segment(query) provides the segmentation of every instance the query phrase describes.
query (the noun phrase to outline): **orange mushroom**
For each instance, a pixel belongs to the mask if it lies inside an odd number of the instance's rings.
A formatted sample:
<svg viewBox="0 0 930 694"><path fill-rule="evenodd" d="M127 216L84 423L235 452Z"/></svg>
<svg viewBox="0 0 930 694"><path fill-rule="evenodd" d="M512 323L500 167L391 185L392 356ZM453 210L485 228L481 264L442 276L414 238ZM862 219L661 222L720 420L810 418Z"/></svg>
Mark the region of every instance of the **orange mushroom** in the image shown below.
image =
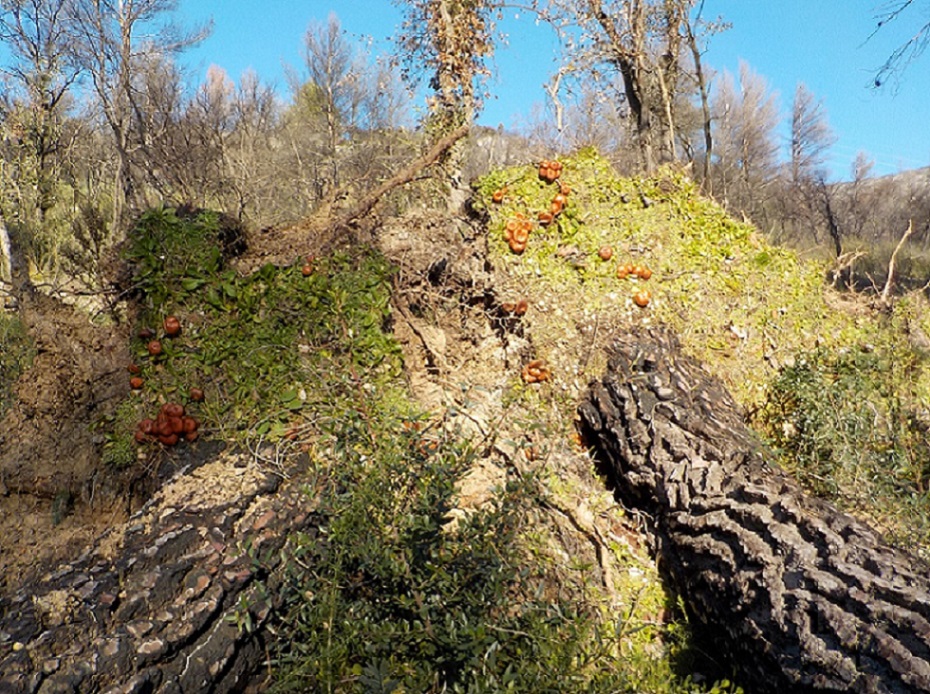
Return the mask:
<svg viewBox="0 0 930 694"><path fill-rule="evenodd" d="M636 305L642 308L646 307L650 301L650 293L644 289L634 293L633 300Z"/></svg>
<svg viewBox="0 0 930 694"><path fill-rule="evenodd" d="M519 221L515 219L511 219L507 221L505 226L504 235L505 240L510 241L512 237L513 233L520 225Z"/></svg>

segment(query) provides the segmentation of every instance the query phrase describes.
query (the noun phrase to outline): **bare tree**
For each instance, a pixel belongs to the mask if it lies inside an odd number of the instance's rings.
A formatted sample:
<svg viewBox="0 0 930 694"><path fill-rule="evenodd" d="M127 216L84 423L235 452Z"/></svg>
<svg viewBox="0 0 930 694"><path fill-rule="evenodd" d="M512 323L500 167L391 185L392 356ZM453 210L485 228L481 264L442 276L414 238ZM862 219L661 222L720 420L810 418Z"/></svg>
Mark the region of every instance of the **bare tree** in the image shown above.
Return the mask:
<svg viewBox="0 0 930 694"><path fill-rule="evenodd" d="M303 49L303 71L291 70L288 75L293 101L282 111L277 139L286 144L277 153L278 165L292 172L290 183L294 200L300 206L299 217L314 211L319 218L327 215L332 207L345 202L353 193L368 190L388 176L398 154L393 148L400 134L395 130L403 121L402 113L407 103L399 76L390 61L383 57L373 57L361 41L351 39L342 29L335 15L331 15L325 24L312 23L305 34Z"/></svg>
<svg viewBox="0 0 930 694"><path fill-rule="evenodd" d="M56 187L60 174L62 135L66 97L80 70L71 59L64 13L66 0L0 0L0 36L8 52L6 64L2 69L11 84L0 107L4 137L3 158L7 166L4 199L11 204L0 205L0 210L8 235L5 245L14 296L30 288L27 256L36 245L37 236L44 232L47 213L56 203Z"/></svg>
<svg viewBox="0 0 930 694"><path fill-rule="evenodd" d="M139 169L143 164L137 161L137 154L145 143L146 134L140 95L140 85L135 73L145 56L173 56L203 39L208 33L207 25L186 32L167 19L176 7L176 0L74 0L69 4L75 51L81 65L90 76L97 100L113 137L119 165L115 182L114 226L121 226L124 214L122 203L134 208L142 205L144 192L139 185Z"/></svg>
<svg viewBox="0 0 930 694"><path fill-rule="evenodd" d="M851 178L849 182L836 186L837 212L847 237L872 242L879 239L878 229L881 224L878 220L878 211L882 207L881 198L894 196L892 192L883 182L873 179L872 174L874 163L865 152L859 151L850 169Z"/></svg>
<svg viewBox="0 0 930 694"><path fill-rule="evenodd" d="M843 234L835 207L834 196L831 186L828 185L824 177L822 175L814 180L814 189L816 192L815 200L820 203L822 211L827 223L827 230L831 240L837 261L839 261L843 255Z"/></svg>
<svg viewBox="0 0 930 694"><path fill-rule="evenodd" d="M192 135L183 121L187 104L182 83L181 73L171 58L161 53L139 55L133 68L133 123L131 133L136 154L134 163L137 173L133 181L141 202L145 200L145 192L151 190L159 199L169 199L175 195L191 200L193 184L188 178L185 164L187 159L196 154L189 149Z"/></svg>
<svg viewBox="0 0 930 694"><path fill-rule="evenodd" d="M823 177L827 153L837 139L828 123L824 106L802 82L796 86L792 109L791 134L791 180L794 185L801 185L806 181Z"/></svg>
<svg viewBox="0 0 930 694"><path fill-rule="evenodd" d="M732 74L725 72L712 103L717 134L715 146L717 162L714 168L714 189L730 209L748 216L761 226L766 226L766 207L772 193L770 189L778 173L778 144L775 134L779 118L776 96L772 94L765 79L753 72L744 61L740 66L738 85Z"/></svg>
<svg viewBox="0 0 930 694"><path fill-rule="evenodd" d="M228 182L225 208L241 219L249 219L263 225L283 220L269 212L276 199L296 200L285 185L294 179L292 175L275 176L272 161L276 149L268 145L277 129L280 113L273 89L261 81L255 72L248 71L241 76L238 86L233 88L223 72L216 70L211 99L218 101L224 100L229 92L229 116L232 122L230 131L223 144L223 160ZM292 218L300 215L290 212Z"/></svg>
<svg viewBox="0 0 930 694"><path fill-rule="evenodd" d="M370 132L387 131L407 127L410 123L409 119L410 95L403 86L400 75L391 59L385 56L377 57L375 66L370 67L362 77L368 82L364 92L363 108L360 115L359 126Z"/></svg>
<svg viewBox="0 0 930 694"><path fill-rule="evenodd" d="M609 88L613 83L623 87L615 97L628 109L643 168L653 171L658 164L676 159L677 146L676 125L676 101L682 85L682 44L687 41L686 27L695 0L550 0L538 5L542 14L561 31L566 49L566 61L574 70L591 75L602 87Z"/></svg>
<svg viewBox="0 0 930 694"><path fill-rule="evenodd" d="M618 170L631 174L641 170L637 153L637 144L627 126L629 115L623 104L615 98L617 88L622 91L622 85L605 88L598 82L584 78L580 73L561 69L546 86L550 99L546 105L538 105L521 126L521 130L539 152L557 151L561 149L574 150L586 147L592 147L609 159Z"/></svg>
<svg viewBox="0 0 930 694"><path fill-rule="evenodd" d="M313 22L305 34L303 55L307 74L307 81L295 89L295 101L307 110L306 116L312 117L318 114L323 122L323 148L314 158L316 162L326 164L330 170L328 177L333 186L339 186L339 174L336 164L337 149L343 134L353 125L362 99L361 90L357 88L362 70L360 62L355 56L353 47L346 39L335 14L330 14L325 26Z"/></svg>
<svg viewBox="0 0 930 694"><path fill-rule="evenodd" d="M772 234L794 242L812 238L819 243L821 231L826 229L838 258L842 253L842 225L838 211L835 188L827 183L826 157L835 137L829 125L823 105L803 83L799 83L795 91L792 107L790 126L789 160L784 173L777 184L777 216L772 222Z"/></svg>
<svg viewBox="0 0 930 694"><path fill-rule="evenodd" d="M292 145L296 166L306 181L311 200L334 199L343 185L358 177L358 171L352 171L350 176L344 176L342 169L352 164L362 163L352 156L367 131L391 120L396 104L392 99L396 92L392 78L384 63L371 62L359 43L348 39L335 15L331 14L325 24L311 23L304 37L303 53L305 74L299 77L293 71L289 77L294 102L284 115L285 130ZM377 93L383 89L383 98Z"/></svg>
<svg viewBox="0 0 930 694"><path fill-rule="evenodd" d="M703 142L703 151L701 177L703 190L708 194L712 194L712 179L710 171L711 163L714 154L712 117L710 104L709 85L709 80L704 71L702 55L701 37L716 33L728 27L719 19L713 22L706 22L703 18L704 0L701 1L693 18L683 24L685 33L684 37L691 55L693 66L693 78L698 90L701 106ZM700 28L704 30L700 33L695 30Z"/></svg>

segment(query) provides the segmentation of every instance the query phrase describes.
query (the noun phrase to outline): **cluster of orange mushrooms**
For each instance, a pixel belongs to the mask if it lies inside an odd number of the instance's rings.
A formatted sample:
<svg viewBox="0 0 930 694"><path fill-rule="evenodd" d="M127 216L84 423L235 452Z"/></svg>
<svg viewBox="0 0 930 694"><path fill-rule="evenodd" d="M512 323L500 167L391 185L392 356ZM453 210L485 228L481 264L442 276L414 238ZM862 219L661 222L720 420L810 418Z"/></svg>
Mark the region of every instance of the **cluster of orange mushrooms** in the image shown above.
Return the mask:
<svg viewBox="0 0 930 694"><path fill-rule="evenodd" d="M137 443L152 441L158 441L166 446L174 446L182 440L193 441L198 437L199 421L185 414L184 406L177 403L167 403L161 407L156 419L143 419L138 424L134 436ZM154 360L163 354L163 346L153 330L144 328L137 334L141 340L146 341L146 351ZM162 325L164 336L168 338L177 337L181 332L181 323L177 317L169 315L164 320ZM126 367L131 375L130 388L134 391L141 391L145 384L141 374L141 367L135 362ZM191 387L189 393L190 402L200 402L204 400L204 392L201 388Z"/></svg>
<svg viewBox="0 0 930 694"><path fill-rule="evenodd" d="M552 374L541 359L534 359L525 365L522 371L522 377L525 383L529 384L547 381Z"/></svg>
<svg viewBox="0 0 930 694"><path fill-rule="evenodd" d="M570 188L564 182L560 182L559 187L559 192L555 195L550 203L549 209L538 213L538 220L541 226L547 226L553 222L563 210L570 192ZM539 165L538 173L539 178L547 183L554 183L558 181L562 171L562 164L557 161L543 160Z"/></svg>
<svg viewBox="0 0 930 694"><path fill-rule="evenodd" d="M197 419L186 415L184 406L177 403L166 403L161 408L155 420L146 418L139 422L134 436L137 443L156 440L166 446L175 446L180 440L195 441L198 436L199 423Z"/></svg>
<svg viewBox="0 0 930 694"><path fill-rule="evenodd" d="M529 234L532 229L532 222L521 212L517 212L514 218L508 221L505 226L504 238L509 244L511 251L517 254L522 254L526 248L529 238Z"/></svg>
<svg viewBox="0 0 930 694"><path fill-rule="evenodd" d="M513 253L520 254L526 249L530 233L533 228L533 224L523 212L518 212L505 224L504 237ZM548 210L540 211L537 216L538 223L544 227L552 223L562 212L567 202L567 197L571 191L566 184L560 183L558 193L553 197ZM556 183L559 179L563 168L562 163L554 160L543 160L539 165L538 172L540 179L548 183ZM497 204L502 203L507 192L506 186L493 191L492 201Z"/></svg>
<svg viewBox="0 0 930 694"><path fill-rule="evenodd" d="M560 177L563 166L558 160L542 160L539 164L538 172L540 179L548 183L553 183Z"/></svg>
<svg viewBox="0 0 930 694"><path fill-rule="evenodd" d="M515 302L503 302L501 305L501 309L504 313L522 317L528 311L528 303L526 299L521 299Z"/></svg>
<svg viewBox="0 0 930 694"><path fill-rule="evenodd" d="M645 281L651 278L652 272L647 266L635 265L631 263L618 265L617 274L618 279L637 278ZM642 309L648 305L651 298L650 292L643 287L633 294L633 302Z"/></svg>

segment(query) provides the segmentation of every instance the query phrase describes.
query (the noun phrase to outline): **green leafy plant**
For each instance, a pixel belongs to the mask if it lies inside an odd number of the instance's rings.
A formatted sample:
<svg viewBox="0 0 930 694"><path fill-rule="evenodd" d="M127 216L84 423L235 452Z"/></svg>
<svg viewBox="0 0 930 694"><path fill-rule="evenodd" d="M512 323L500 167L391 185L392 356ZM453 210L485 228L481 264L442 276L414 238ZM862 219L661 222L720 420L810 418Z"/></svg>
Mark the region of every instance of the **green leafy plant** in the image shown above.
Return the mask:
<svg viewBox="0 0 930 694"><path fill-rule="evenodd" d="M127 257L132 262L138 299L137 334L131 346L144 386L133 402L137 417L118 421L111 448L117 449L132 436L135 422L153 415L163 401L182 402L216 436L245 443L247 438L280 441L312 417L316 407L328 396L317 385L332 371L376 370L378 378L396 376L400 371L399 348L381 329L388 317L391 268L381 256L363 247L317 259L310 275L301 272L302 261L286 267L268 265L246 278L227 268L222 248L231 244L231 235L214 212L201 212L179 216L174 209L162 209L145 214L132 235ZM177 316L182 329L176 337L163 336L162 323L167 315ZM153 336L159 340L162 352L154 357L147 348ZM191 387L203 391L202 403L190 398Z"/></svg>
<svg viewBox="0 0 930 694"><path fill-rule="evenodd" d="M448 523L457 479L470 467L476 452L465 444L444 440L429 446L416 428L406 429L388 418L366 418L357 412L332 421L332 456L339 463L313 492L323 519L316 534L299 536L290 549L287 594L290 607L281 626L296 638L279 641L277 691L363 692L632 691L620 688L632 675L617 656L616 643L595 614L576 604L548 595L540 576L527 568L519 543L536 483L531 479L512 479L487 508L475 511L454 527Z"/></svg>

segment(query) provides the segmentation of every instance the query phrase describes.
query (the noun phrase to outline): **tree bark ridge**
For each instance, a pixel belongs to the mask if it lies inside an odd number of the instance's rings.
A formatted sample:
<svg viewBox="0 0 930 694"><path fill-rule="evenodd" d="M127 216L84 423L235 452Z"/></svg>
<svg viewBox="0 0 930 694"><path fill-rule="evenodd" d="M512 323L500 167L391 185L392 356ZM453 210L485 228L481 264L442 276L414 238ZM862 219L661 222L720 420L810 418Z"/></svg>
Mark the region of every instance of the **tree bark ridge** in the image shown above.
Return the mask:
<svg viewBox="0 0 930 694"><path fill-rule="evenodd" d="M225 454L220 459L176 477L124 526L112 530L83 555L9 596L0 597L0 692L39 694L83 692L129 693L140 692L190 693L242 691L267 660L263 628L278 606L276 587L285 576L281 549L292 531L316 532L314 506L297 485L282 481L274 472L260 468L242 454Z"/></svg>
<svg viewBox="0 0 930 694"><path fill-rule="evenodd" d="M696 631L716 645L752 692L930 692L930 580L926 563L884 543L873 529L824 502L805 495L794 480L768 462L771 457L744 423L738 407L720 383L682 353L676 339L669 331L659 330L642 335L626 335L616 340L606 376L593 384L579 409L582 429L623 501L646 513L655 553L671 588L682 597Z"/></svg>

